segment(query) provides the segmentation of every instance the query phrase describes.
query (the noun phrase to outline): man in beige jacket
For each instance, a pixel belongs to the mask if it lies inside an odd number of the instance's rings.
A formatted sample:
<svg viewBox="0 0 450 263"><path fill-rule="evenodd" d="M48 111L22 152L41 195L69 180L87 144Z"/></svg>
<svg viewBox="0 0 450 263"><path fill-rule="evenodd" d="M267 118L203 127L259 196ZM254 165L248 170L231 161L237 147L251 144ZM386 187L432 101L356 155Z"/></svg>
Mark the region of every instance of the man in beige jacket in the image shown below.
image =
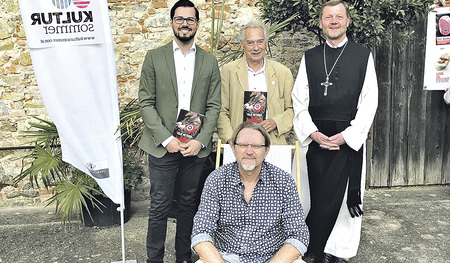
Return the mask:
<svg viewBox="0 0 450 263"><path fill-rule="evenodd" d="M222 104L217 126L219 136L223 142L229 142L233 131L239 124L243 122L244 95L244 91L267 92L267 108L265 120L260 123L269 133L272 144L287 144L285 134L291 130L293 126L293 110L291 94L294 80L291 71L283 65L277 62L265 58L265 51L268 44L268 31L262 22L253 21L245 25L242 31L241 38L241 45L245 53L244 57L239 59L224 66L221 71L222 87L221 94Z"/></svg>

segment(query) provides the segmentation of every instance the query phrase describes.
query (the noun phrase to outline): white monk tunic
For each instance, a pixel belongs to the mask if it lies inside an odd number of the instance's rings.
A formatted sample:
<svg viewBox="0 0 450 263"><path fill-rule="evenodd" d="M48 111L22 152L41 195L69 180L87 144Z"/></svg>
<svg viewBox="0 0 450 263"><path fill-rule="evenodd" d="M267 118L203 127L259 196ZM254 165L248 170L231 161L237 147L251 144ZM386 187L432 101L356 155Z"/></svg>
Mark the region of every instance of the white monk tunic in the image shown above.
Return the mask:
<svg viewBox="0 0 450 263"><path fill-rule="evenodd" d="M314 90L310 90L310 84L308 78L306 59L302 59L298 75L294 85L292 95L294 110L294 128L298 139L301 145L301 152L300 161L305 167L308 148L312 140L309 136L316 131L321 131L315 123L310 113L310 92L315 92L315 101L329 101L333 104L333 96L336 96L336 100L341 100L342 94L340 89L346 82L342 83L343 74L347 74L346 78L352 78L347 69L355 66L350 63L355 49L362 50L363 48L350 41L332 73L329 81L333 83L328 89L327 95L323 94L325 87L319 84L325 82L325 72L313 73L317 76L324 75L315 80ZM378 103L378 91L377 80L372 56L369 51L365 61L360 65L367 65L355 73L355 77L361 74L364 78L358 82L363 86L357 89L360 95L356 94L355 101L357 101L355 111L349 121L349 125L341 131L347 145L355 151L364 150L362 164L360 188L362 201L365 185L365 173L366 165L364 144L374 118ZM334 225L326 241L323 252L342 258L350 258L356 256L359 245L362 217L351 217L347 206L347 188L337 212L338 211ZM303 196L309 193L308 185L308 169L302 168L301 172L302 182L302 205L305 210L305 214L309 214L309 196ZM316 63L315 68L325 68L319 62L324 64L323 60L317 59L310 63ZM324 46L315 47L316 57L319 57ZM330 59L327 68L329 73L335 59ZM349 40L345 39L338 47L341 47ZM339 102L334 103L339 106Z"/></svg>

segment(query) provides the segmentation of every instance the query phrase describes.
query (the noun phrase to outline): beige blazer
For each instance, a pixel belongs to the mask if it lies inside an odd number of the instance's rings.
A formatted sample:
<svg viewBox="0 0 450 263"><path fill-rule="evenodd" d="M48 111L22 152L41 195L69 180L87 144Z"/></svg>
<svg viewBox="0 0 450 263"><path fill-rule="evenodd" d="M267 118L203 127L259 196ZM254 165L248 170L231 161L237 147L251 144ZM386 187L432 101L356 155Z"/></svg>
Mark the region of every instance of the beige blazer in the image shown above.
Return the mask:
<svg viewBox="0 0 450 263"><path fill-rule="evenodd" d="M268 118L272 119L276 122L277 128L270 133L271 144L287 144L284 134L291 130L293 126L293 110L291 94L293 87L294 80L291 71L285 66L279 63L266 58L265 75L266 75L268 108ZM233 131L243 120L244 91L248 91L248 81L247 62L245 56L222 67L221 72L222 85L221 92L221 96L222 104L217 125L218 133L221 140L225 142L231 138Z"/></svg>

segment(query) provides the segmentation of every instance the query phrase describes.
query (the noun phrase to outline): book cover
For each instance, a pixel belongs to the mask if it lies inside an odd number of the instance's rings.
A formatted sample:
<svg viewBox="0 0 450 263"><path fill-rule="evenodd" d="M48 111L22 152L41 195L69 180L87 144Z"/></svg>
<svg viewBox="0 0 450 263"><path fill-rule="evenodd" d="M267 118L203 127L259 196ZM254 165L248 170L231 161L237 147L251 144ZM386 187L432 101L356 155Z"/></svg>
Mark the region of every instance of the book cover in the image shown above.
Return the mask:
<svg viewBox="0 0 450 263"><path fill-rule="evenodd" d="M177 138L181 143L186 143L192 140L196 137L200 130L204 116L204 115L190 111L182 109L181 110L178 116L177 121L174 126L173 136Z"/></svg>
<svg viewBox="0 0 450 263"><path fill-rule="evenodd" d="M244 102L243 121L250 122L257 122L259 123L266 119L267 102L266 98L267 96L267 92L245 91L244 94Z"/></svg>

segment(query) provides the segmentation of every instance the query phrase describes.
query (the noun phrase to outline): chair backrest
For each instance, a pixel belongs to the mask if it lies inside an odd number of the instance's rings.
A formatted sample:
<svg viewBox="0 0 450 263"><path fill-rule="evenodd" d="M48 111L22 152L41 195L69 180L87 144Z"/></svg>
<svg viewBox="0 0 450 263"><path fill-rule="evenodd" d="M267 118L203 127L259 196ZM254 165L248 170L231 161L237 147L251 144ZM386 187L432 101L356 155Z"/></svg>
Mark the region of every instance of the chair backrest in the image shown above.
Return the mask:
<svg viewBox="0 0 450 263"><path fill-rule="evenodd" d="M299 145L297 140L295 145L271 145L269 152L264 160L282 169L291 174L295 173L295 178L297 182L297 189L300 196L300 178L299 155ZM230 145L228 144L222 144L219 138L217 145L216 170L220 165L220 156L222 148L223 150L223 158L222 165L230 163L235 161L236 159ZM293 170L292 163L294 159L295 161L296 166ZM295 154L295 158L293 158L293 154Z"/></svg>

